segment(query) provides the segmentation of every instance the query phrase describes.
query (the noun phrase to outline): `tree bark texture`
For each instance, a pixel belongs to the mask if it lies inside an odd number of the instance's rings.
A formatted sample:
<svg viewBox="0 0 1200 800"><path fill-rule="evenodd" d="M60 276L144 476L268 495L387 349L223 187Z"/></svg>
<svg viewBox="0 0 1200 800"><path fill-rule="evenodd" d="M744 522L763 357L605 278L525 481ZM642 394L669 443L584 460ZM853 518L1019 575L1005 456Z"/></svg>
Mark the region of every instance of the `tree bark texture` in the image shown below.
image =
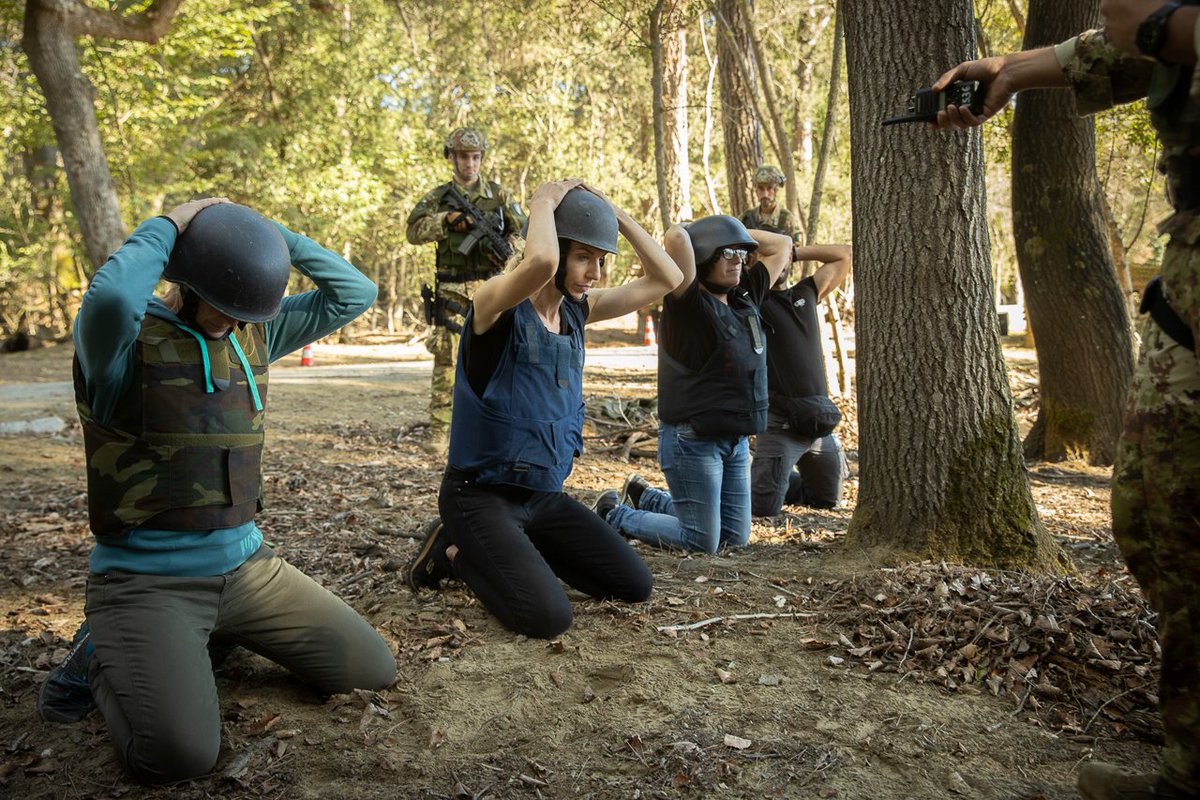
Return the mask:
<svg viewBox="0 0 1200 800"><path fill-rule="evenodd" d="M110 171L105 156L94 107L94 89L82 72L76 51L75 38L82 35L154 42L163 35L182 0L156 0L143 12L128 15L94 9L77 0L27 0L22 45L44 94L59 148L63 156L72 203L81 231L88 260L97 269L125 239L126 233Z"/></svg>
<svg viewBox="0 0 1200 800"><path fill-rule="evenodd" d="M1021 93L1013 124L1012 195L1014 234L1029 323L1033 330L1039 363L1040 401L1038 417L1024 445L1028 458L1086 457L1091 464L1111 464L1121 427L1125 395L1133 368L1131 329L1117 273L1105 218L1105 200L1095 167L1094 122L1077 117L1071 94L1060 89ZM1030 4L1024 43L1026 49L1053 44L1097 23L1096 0L1035 0Z"/></svg>
<svg viewBox="0 0 1200 800"><path fill-rule="evenodd" d="M971 53L975 39L971 0L912 0L901 16L887 0L844 0L852 144L852 185L856 280L856 321L860 448L860 493L847 540L888 560L896 556L947 558L971 563L1049 569L1059 566L1059 551L1038 519L1022 457L992 299L981 136L978 131L935 134L919 126L882 129L880 120L912 91Z"/></svg>
<svg viewBox="0 0 1200 800"><path fill-rule="evenodd" d="M649 14L649 37L651 48L652 119L654 143L656 186L660 217L664 232L673 224L666 151L665 90L665 56L663 40L664 17L668 0L657 0Z"/></svg>
<svg viewBox="0 0 1200 800"><path fill-rule="evenodd" d="M718 19L716 30L718 60L722 66L719 72L719 88L725 159L725 168L731 214L739 215L756 204L752 181L754 172L762 162L762 149L758 116L755 111L753 84L747 80L747 72L739 68L741 61L750 57L751 47L742 0L717 0L713 7Z"/></svg>
<svg viewBox="0 0 1200 800"><path fill-rule="evenodd" d="M688 66L685 24L688 22L676 5L668 11L669 16L663 20L664 118L664 128L667 144L665 149L671 221L690 220L693 216L691 201L691 172L688 146L689 142Z"/></svg>

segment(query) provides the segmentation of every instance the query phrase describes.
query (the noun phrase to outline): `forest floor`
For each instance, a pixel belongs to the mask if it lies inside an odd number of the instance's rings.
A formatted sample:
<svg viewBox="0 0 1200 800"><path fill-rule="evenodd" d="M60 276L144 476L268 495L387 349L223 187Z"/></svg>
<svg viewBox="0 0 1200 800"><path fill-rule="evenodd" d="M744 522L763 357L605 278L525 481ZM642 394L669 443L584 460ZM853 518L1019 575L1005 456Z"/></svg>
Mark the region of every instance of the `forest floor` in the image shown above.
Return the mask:
<svg viewBox="0 0 1200 800"><path fill-rule="evenodd" d="M699 798L1074 798L1077 767L1092 757L1146 771L1156 767L1160 724L1154 709L1158 660L1152 620L1110 537L1108 471L1073 463L1031 465L1030 478L1043 521L1075 562L1071 574L1041 577L937 563L874 566L842 542L857 495L857 436L852 402L841 430L853 468L843 509L823 513L790 506L777 518L755 520L750 548L709 558L639 546L657 581L652 600L632 606L575 596L576 624L556 642L527 639L502 628L461 585L413 596L400 574L422 524L434 514L441 464L418 447L428 388L428 365L417 346L319 349L317 367L301 369L292 355L273 370L265 479L268 505L258 522L279 553L344 597L380 630L396 652L400 676L389 689L320 699L261 657L240 651L218 670L224 749L214 775L170 788L143 789L121 773L98 714L72 727L44 724L34 712L37 689L81 622L89 538L86 522L81 436L71 402L69 346L0 356L0 425L47 418L49 425L6 425L0 445L0 798ZM589 440L566 488L587 503L635 469L661 485L647 403L655 391L653 370L588 356ZM1010 375L1023 425L1036 408L1036 368L1029 350L1009 352Z"/></svg>

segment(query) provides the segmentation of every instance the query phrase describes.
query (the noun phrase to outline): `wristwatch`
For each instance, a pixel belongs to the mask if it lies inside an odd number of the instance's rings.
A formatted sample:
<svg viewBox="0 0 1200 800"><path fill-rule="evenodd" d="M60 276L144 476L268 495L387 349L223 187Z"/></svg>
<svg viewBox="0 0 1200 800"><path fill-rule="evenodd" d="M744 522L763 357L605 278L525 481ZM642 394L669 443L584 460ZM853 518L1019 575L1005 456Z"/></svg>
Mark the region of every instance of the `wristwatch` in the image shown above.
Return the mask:
<svg viewBox="0 0 1200 800"><path fill-rule="evenodd" d="M1135 43L1139 51L1146 56L1158 59L1159 53L1166 44L1168 36L1167 23L1171 14L1181 7L1181 2L1173 1L1165 4L1152 13L1140 23L1136 31Z"/></svg>

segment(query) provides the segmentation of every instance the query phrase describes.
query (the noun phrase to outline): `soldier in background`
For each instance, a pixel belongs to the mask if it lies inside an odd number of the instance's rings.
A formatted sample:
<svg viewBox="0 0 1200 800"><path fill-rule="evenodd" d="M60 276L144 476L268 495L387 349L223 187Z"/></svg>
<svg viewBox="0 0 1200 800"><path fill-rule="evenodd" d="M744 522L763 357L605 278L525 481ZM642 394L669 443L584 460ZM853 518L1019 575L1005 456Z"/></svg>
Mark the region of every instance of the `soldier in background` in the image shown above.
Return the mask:
<svg viewBox="0 0 1200 800"><path fill-rule="evenodd" d="M790 212L781 204L777 203L776 196L779 189L785 182L785 175L774 165L762 165L756 171L753 178L755 192L759 205L744 212L740 219L747 229L757 229L786 235L794 241L798 241L799 229Z"/></svg>
<svg viewBox="0 0 1200 800"><path fill-rule="evenodd" d="M942 75L932 87L937 92L956 80L980 81L986 90L981 115L953 104L938 114L937 128L978 126L1007 106L1016 92L1032 88L1070 87L1080 113L1091 113L1144 97L1163 150L1160 162L1175 213L1158 226L1168 238L1159 275L1144 292L1141 349L1133 377L1114 470L1112 496L1113 532L1123 556L1157 615L1162 661L1159 698L1164 730L1163 764L1157 774L1129 774L1114 766L1092 761L1079 769L1078 788L1086 800L1138 800L1200 797L1200 596L1195 589L1200 577L1200 363L1194 346L1200 327L1200 78L1196 68L1200 39L1200 6L1157 0L1101 0L1100 9L1104 29L1085 32L1058 45L960 64Z"/></svg>
<svg viewBox="0 0 1200 800"><path fill-rule="evenodd" d="M452 180L433 189L420 200L408 217L406 235L409 243L436 243L435 280L431 301L432 331L426 345L434 358L431 386L428 451L439 456L445 449L451 418L455 362L462 324L475 290L486 280L502 271L505 262L488 245L488 236L476 237L478 225L488 224L505 239L518 235L526 219L517 200L497 183L481 178L482 163L488 144L481 130L460 126L445 139L443 153L453 170ZM478 219L455 204L450 196L455 186L487 219Z"/></svg>

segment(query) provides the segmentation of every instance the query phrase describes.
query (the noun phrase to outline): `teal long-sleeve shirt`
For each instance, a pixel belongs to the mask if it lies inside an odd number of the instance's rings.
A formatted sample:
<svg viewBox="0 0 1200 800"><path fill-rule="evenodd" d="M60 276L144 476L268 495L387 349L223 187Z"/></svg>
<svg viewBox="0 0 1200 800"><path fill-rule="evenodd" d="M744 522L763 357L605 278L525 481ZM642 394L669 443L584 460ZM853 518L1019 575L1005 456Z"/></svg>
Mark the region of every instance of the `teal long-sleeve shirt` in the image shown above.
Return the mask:
<svg viewBox="0 0 1200 800"><path fill-rule="evenodd" d="M74 324L73 337L87 398L97 421L107 424L135 372L136 342L146 313L177 322L178 318L153 295L178 235L174 223L164 216L144 221L93 277ZM293 267L316 283L316 290L284 297L279 315L264 325L270 363L344 326L372 305L377 287L346 260L309 239L276 223L289 249ZM90 559L90 569L98 574L114 570L178 576L206 576L226 573L240 566L262 543L262 533L253 521L231 528L195 531L171 531L140 527L118 538L97 542Z"/></svg>

